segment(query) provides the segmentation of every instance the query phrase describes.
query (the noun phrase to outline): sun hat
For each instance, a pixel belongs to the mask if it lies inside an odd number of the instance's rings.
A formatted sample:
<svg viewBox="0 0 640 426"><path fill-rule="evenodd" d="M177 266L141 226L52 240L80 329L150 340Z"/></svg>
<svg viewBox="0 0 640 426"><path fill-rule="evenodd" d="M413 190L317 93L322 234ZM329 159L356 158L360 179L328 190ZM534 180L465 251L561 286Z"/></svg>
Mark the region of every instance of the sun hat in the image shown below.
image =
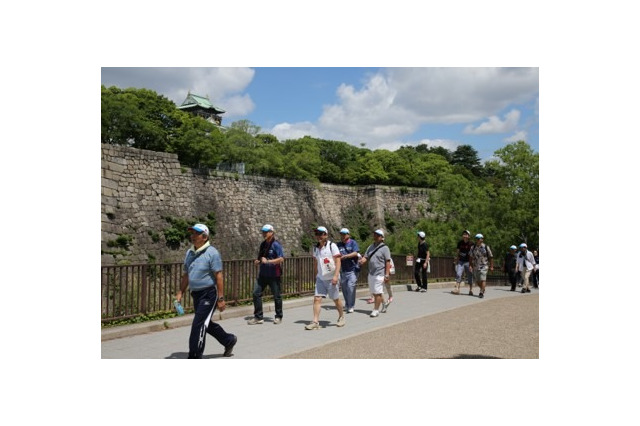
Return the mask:
<svg viewBox="0 0 640 426"><path fill-rule="evenodd" d="M188 228L188 230L193 230L199 233L202 233L206 235L209 235L209 229L206 225L202 224L196 224Z"/></svg>
<svg viewBox="0 0 640 426"><path fill-rule="evenodd" d="M323 233L328 233L327 228L323 226L318 226L315 230L315 231Z"/></svg>

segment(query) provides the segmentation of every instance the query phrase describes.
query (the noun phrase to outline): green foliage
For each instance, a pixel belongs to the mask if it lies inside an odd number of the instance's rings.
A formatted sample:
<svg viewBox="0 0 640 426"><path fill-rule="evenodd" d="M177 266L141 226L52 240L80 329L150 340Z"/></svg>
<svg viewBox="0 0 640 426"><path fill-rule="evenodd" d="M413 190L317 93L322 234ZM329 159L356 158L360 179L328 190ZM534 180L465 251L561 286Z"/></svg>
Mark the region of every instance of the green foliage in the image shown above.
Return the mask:
<svg viewBox="0 0 640 426"><path fill-rule="evenodd" d="M200 223L204 224L209 228L210 236L211 237L215 236L217 222L215 212L209 212L206 217L188 218L176 218L168 216L164 218L169 224L170 226L164 229L163 232L167 246L173 249L178 249L183 242L189 241L189 233L188 228L196 223Z"/></svg>
<svg viewBox="0 0 640 426"><path fill-rule="evenodd" d="M122 248L126 250L128 250L129 246L131 245L133 241L133 237L127 234L122 234L117 237L116 240L108 241L107 244L108 247L113 247Z"/></svg>

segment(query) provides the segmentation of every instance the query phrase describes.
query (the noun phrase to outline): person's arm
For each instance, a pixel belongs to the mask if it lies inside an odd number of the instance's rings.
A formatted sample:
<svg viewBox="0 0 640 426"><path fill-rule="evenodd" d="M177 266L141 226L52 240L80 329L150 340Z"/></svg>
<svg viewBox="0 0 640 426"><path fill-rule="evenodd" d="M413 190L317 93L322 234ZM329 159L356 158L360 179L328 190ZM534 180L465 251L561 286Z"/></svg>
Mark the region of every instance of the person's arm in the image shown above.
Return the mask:
<svg viewBox="0 0 640 426"><path fill-rule="evenodd" d="M182 277L181 279L180 288L176 295L176 299L180 302L181 302L182 297L188 286L189 279L188 277L188 273L185 272Z"/></svg>
<svg viewBox="0 0 640 426"><path fill-rule="evenodd" d="M426 254L426 258L425 261L423 265L423 269L427 269L429 261L430 261L430 252L427 248Z"/></svg>
<svg viewBox="0 0 640 426"><path fill-rule="evenodd" d="M217 289L218 298L217 302L217 306L220 312L224 311L226 308L226 304L224 298L224 282L223 271L219 271L215 272L215 277Z"/></svg>
<svg viewBox="0 0 640 426"><path fill-rule="evenodd" d="M384 280L389 282L390 276L391 260L389 259L387 259L385 263L385 271Z"/></svg>
<svg viewBox="0 0 640 426"><path fill-rule="evenodd" d="M339 281L339 277L341 266L341 255L338 253L334 258L336 268L335 269L334 275L332 281L332 285L337 285L338 281Z"/></svg>

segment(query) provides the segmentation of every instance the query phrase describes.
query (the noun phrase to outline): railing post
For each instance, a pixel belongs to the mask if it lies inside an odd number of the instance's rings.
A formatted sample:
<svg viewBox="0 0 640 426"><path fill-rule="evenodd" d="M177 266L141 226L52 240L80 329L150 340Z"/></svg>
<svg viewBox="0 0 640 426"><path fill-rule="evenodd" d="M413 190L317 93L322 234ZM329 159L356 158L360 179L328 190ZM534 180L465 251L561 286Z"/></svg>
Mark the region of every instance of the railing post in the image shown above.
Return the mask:
<svg viewBox="0 0 640 426"><path fill-rule="evenodd" d="M147 273L148 265L142 265L141 270L142 268L141 289L141 312L145 313L146 315L147 311Z"/></svg>

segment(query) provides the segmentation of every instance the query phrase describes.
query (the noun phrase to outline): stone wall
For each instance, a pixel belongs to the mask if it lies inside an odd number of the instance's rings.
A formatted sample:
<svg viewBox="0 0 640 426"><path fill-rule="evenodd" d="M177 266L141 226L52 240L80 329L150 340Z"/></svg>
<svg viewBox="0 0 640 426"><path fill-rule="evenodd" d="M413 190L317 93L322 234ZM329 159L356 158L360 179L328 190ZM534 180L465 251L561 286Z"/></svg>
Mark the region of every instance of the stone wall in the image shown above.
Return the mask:
<svg viewBox="0 0 640 426"><path fill-rule="evenodd" d="M260 229L265 222L273 225L278 239L282 242L287 256L305 254L302 248L303 236L310 236L313 225L325 225L330 231L334 240L338 240L338 230L354 221L354 211L373 229L378 227L385 228L385 220L415 220L427 216L429 192L423 189L377 186L352 186L317 184L301 181L243 175L239 176L187 168L180 165L176 155L112 145L102 145L102 201L101 206L102 264L145 263L152 259L159 263L182 261L188 242L172 248L167 245L162 231L170 226L165 217L189 219L206 217L212 211L215 215L217 223L213 244L219 248L225 259L252 259L262 238ZM131 239L127 247L114 246L113 242L123 235Z"/></svg>

